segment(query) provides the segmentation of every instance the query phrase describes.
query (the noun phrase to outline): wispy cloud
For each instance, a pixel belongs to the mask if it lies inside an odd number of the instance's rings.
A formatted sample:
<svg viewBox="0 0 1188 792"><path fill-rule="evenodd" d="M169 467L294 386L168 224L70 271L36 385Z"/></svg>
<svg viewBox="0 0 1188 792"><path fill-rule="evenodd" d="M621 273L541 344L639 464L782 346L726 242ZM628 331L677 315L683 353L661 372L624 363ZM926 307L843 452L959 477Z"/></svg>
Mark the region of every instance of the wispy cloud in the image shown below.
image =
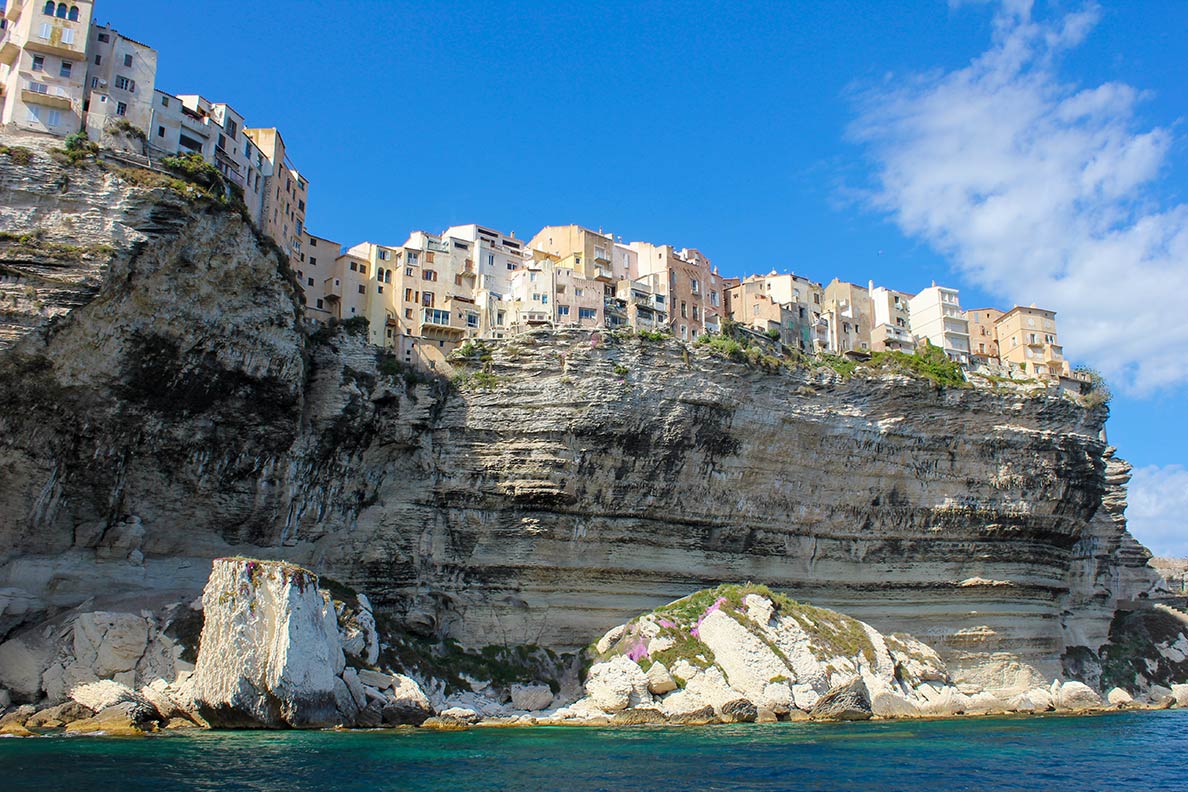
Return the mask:
<svg viewBox="0 0 1188 792"><path fill-rule="evenodd" d="M1082 43L1100 17L1094 5L1049 21L1036 21L1030 0L996 2L992 46L963 69L889 80L860 95L852 136L866 147L877 168L871 205L889 214L905 233L922 239L948 257L965 277L1011 304L1039 304L1057 311L1063 344L1072 357L1098 367L1122 389L1139 395L1188 382L1188 323L1178 320L1188 288L1188 205L1160 205L1157 196L1173 137L1168 128L1140 128L1135 107L1150 98L1137 88L1116 81L1090 87L1067 83L1056 74L1062 55Z"/></svg>
<svg viewBox="0 0 1188 792"><path fill-rule="evenodd" d="M1180 465L1150 466L1135 469L1129 489L1127 515L1129 528L1132 534L1146 545L1156 555L1179 557L1188 557L1188 470Z"/></svg>

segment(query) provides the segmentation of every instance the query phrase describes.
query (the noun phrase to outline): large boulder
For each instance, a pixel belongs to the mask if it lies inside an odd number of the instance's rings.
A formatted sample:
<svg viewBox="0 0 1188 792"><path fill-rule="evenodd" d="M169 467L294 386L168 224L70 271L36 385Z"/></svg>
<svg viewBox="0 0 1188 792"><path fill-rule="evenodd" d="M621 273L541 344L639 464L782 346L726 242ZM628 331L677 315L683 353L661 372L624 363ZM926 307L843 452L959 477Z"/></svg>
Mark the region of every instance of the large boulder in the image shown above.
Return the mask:
<svg viewBox="0 0 1188 792"><path fill-rule="evenodd" d="M549 686L541 684L512 684L510 690L510 695L513 708L533 712L545 710L552 704L554 696Z"/></svg>
<svg viewBox="0 0 1188 792"><path fill-rule="evenodd" d="M828 691L815 705L808 715L815 720L838 720L842 721L865 720L872 718L872 706L867 687L861 678L855 678Z"/></svg>
<svg viewBox="0 0 1188 792"><path fill-rule="evenodd" d="M34 644L21 638L15 638L0 644L0 686L8 689L13 695L26 700L36 700L40 694L42 683L42 674L50 659L48 650Z"/></svg>
<svg viewBox="0 0 1188 792"><path fill-rule="evenodd" d="M334 680L345 666L335 610L328 596L319 590L317 576L304 569L284 563L234 558L216 559L203 596L204 622L192 688L197 711L211 727L251 728L318 727L334 725L338 719Z"/></svg>
<svg viewBox="0 0 1188 792"><path fill-rule="evenodd" d="M74 721L66 724L66 733L71 734L79 734L102 733L109 736L139 736L158 727L158 715L154 709L131 701L126 701L98 711L93 717Z"/></svg>
<svg viewBox="0 0 1188 792"><path fill-rule="evenodd" d="M625 656L618 656L608 662L596 664L589 669L585 687L588 699L601 711L611 713L628 708L652 704L652 697L648 690L648 678L637 663Z"/></svg>
<svg viewBox="0 0 1188 792"><path fill-rule="evenodd" d="M430 701L415 680L403 675L391 675L392 684L387 693L381 710L383 723L387 725L406 725L419 726L434 714Z"/></svg>
<svg viewBox="0 0 1188 792"><path fill-rule="evenodd" d="M1083 683L1076 681L1067 681L1060 686L1055 697L1055 705L1057 709L1074 711L1083 710L1097 709L1102 707L1102 700L1096 691Z"/></svg>

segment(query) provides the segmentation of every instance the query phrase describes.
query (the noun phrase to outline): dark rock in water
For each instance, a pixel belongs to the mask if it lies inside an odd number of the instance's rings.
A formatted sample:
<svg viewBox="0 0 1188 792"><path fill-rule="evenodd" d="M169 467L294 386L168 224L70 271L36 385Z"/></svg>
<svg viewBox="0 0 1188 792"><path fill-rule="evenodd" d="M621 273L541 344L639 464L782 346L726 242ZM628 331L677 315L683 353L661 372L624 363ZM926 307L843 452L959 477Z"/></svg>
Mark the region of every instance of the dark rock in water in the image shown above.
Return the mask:
<svg viewBox="0 0 1188 792"><path fill-rule="evenodd" d="M725 723L750 723L756 721L758 714L758 710L755 704L746 698L739 698L727 702L722 705L719 714L720 719Z"/></svg>
<svg viewBox="0 0 1188 792"><path fill-rule="evenodd" d="M638 708L615 713L611 719L611 724L624 726L667 723L668 719L661 711L653 708Z"/></svg>
<svg viewBox="0 0 1188 792"><path fill-rule="evenodd" d="M376 700L369 701L368 706L360 710L356 716L354 726L361 728L376 728L384 724L383 715L383 709L382 703Z"/></svg>
<svg viewBox="0 0 1188 792"><path fill-rule="evenodd" d="M831 689L815 704L809 714L811 720L839 720L846 721L871 719L872 709L869 693L865 684L860 677Z"/></svg>
<svg viewBox="0 0 1188 792"><path fill-rule="evenodd" d="M44 729L60 728L72 722L92 717L95 713L89 708L75 701L70 701L41 710L27 720L25 725L29 728Z"/></svg>
<svg viewBox="0 0 1188 792"><path fill-rule="evenodd" d="M672 716L669 720L674 724L691 725L706 725L717 721L717 714L712 706L708 705L693 711Z"/></svg>
<svg viewBox="0 0 1188 792"><path fill-rule="evenodd" d="M382 709L382 724L390 726L399 726L403 725L420 726L433 715L432 710L414 702L404 701L388 702Z"/></svg>

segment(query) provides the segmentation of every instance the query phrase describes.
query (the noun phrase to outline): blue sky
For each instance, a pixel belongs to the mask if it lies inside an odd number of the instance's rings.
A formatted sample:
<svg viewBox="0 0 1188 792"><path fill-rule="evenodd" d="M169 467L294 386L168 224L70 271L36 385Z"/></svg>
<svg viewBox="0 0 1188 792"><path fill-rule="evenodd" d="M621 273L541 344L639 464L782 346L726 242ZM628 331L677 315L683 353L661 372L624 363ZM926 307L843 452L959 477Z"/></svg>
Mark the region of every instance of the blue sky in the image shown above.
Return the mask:
<svg viewBox="0 0 1188 792"><path fill-rule="evenodd" d="M1134 530L1157 551L1188 554L1181 516L1188 507L1188 326L1178 315L1188 288L1188 148L1185 144L1188 3L1178 0L1075 2L841 0L829 3L602 2L585 6L526 2L205 2L180 17L144 0L98 0L97 18L160 50L159 88L229 102L254 125L281 127L294 161L312 182L309 228L338 241L400 243L413 228L437 232L454 223L477 222L528 237L544 224L578 223L638 239L700 248L729 276L776 269L915 291L935 280L960 288L966 307L1038 302L1057 309L1067 354L1107 372L1116 391L1109 438L1139 470L1132 495Z"/></svg>

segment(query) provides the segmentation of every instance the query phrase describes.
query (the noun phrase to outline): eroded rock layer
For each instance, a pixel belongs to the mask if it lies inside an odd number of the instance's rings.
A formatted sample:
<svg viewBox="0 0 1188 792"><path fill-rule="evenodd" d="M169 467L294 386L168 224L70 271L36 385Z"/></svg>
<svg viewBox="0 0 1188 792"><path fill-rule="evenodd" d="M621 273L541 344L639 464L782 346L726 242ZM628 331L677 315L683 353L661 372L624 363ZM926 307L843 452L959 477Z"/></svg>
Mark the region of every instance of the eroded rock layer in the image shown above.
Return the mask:
<svg viewBox="0 0 1188 792"><path fill-rule="evenodd" d="M910 632L941 651L957 683L1011 686L1032 675L1056 676L1073 648L1097 652L1119 602L1133 600L1154 584L1145 551L1124 531L1125 471L1101 438L1107 413L1063 398L937 387L928 382L889 375L842 377L825 367L767 372L713 356L704 348L580 331L523 336L496 346L463 386L410 381L349 332L306 334L299 324L292 282L274 253L236 213L90 165L68 173L37 148L31 167L0 161L0 232L55 238L59 277L86 283L86 289L40 293L36 316L23 303L3 330L0 429L0 626L4 631L88 598L200 592L214 556L260 553L314 566L373 595L376 610L397 624L474 644L529 643L572 648L635 614L707 586L749 579L861 619L885 633Z"/></svg>

